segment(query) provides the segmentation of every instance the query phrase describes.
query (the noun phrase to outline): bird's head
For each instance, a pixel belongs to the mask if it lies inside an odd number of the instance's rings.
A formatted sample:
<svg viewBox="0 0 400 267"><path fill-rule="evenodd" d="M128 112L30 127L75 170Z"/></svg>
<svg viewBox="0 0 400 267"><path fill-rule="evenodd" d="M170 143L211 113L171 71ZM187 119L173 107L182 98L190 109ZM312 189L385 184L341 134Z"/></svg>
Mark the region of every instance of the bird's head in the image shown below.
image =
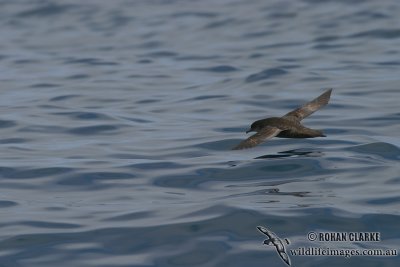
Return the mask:
<svg viewBox="0 0 400 267"><path fill-rule="evenodd" d="M263 241L263 244L268 245L273 245L273 241L272 243L271 239L267 239Z"/></svg>
<svg viewBox="0 0 400 267"><path fill-rule="evenodd" d="M259 132L263 127L263 126L261 121L257 121L253 123L252 122L250 129L246 131L246 133L253 132Z"/></svg>

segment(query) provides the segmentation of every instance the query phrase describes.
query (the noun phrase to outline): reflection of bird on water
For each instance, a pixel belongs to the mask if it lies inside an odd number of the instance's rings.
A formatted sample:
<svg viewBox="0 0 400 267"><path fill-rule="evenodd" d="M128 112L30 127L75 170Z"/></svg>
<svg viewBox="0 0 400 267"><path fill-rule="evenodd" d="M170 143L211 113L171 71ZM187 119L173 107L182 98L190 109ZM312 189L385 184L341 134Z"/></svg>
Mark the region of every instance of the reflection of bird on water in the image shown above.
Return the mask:
<svg viewBox="0 0 400 267"><path fill-rule="evenodd" d="M302 150L298 149L296 150L290 150L286 151L278 152L278 154L269 154L256 157L255 159L263 159L278 158L297 157L319 157L324 155L324 153L320 151L314 150Z"/></svg>
<svg viewBox="0 0 400 267"><path fill-rule="evenodd" d="M326 136L321 132L323 131L307 128L301 124L301 120L307 117L319 109L326 105L329 101L332 90L331 88L318 97L302 106L288 113L282 117L275 117L259 120L252 123L251 127L246 133L254 131L257 133L243 141L233 148L234 150L251 148L261 143L265 140L275 137L294 138L305 138L322 137Z"/></svg>
<svg viewBox="0 0 400 267"><path fill-rule="evenodd" d="M275 247L277 251L277 252L281 258L286 264L290 266L291 265L290 260L290 259L287 253L284 245L281 239L274 233L266 228L261 226L257 226L257 229L268 237L269 238L265 240L264 239L263 244L276 246ZM287 244L289 244L289 240L288 239L284 239Z"/></svg>

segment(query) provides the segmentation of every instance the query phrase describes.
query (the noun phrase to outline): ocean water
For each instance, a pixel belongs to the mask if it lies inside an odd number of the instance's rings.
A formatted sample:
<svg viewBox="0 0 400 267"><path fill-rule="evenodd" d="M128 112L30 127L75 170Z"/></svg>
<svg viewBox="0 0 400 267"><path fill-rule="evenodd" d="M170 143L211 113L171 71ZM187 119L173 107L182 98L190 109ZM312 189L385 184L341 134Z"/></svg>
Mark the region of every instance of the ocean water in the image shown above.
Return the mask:
<svg viewBox="0 0 400 267"><path fill-rule="evenodd" d="M261 225L290 242L285 248L293 266L400 266L400 256L295 256L289 250L314 247L342 251L379 250L400 252L400 125L400 6L397 1L306 1L218 0L190 1L176 0L56 1L0 1L0 188L0 267L78 266L83 267L178 266L287 266L273 246L262 245L266 237L255 228ZM326 88L333 88L330 104L303 121L306 126L323 130L327 137L310 139L273 139L249 150L231 151L232 147L249 136L244 133L253 121L271 116L280 116L321 94ZM320 234L327 232L354 233L379 233L380 241L351 240L309 241L309 232Z"/></svg>

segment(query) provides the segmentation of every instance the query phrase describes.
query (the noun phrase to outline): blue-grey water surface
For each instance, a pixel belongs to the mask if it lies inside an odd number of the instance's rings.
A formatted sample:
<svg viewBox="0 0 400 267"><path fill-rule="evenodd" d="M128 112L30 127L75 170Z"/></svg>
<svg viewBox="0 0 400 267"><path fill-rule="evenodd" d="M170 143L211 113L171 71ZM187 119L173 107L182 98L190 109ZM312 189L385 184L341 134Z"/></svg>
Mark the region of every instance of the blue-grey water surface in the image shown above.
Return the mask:
<svg viewBox="0 0 400 267"><path fill-rule="evenodd" d="M172 266L285 266L273 247L261 244L265 238L255 227L261 224L291 242L287 249L305 247L400 250L400 126L400 6L397 0L377 1L348 1L214 0L192 1L175 0L0 1L0 187L0 267L78 266L83 267ZM237 151L229 150L247 136L245 131L253 121L270 116L280 116L312 99L330 87L334 88L330 103L304 121L306 126L323 130L327 137L311 139L273 139L253 149ZM292 266L400 266L400 256L356 256L348 258L337 256L291 256ZM306 238L309 232L380 232L381 242L312 242Z"/></svg>

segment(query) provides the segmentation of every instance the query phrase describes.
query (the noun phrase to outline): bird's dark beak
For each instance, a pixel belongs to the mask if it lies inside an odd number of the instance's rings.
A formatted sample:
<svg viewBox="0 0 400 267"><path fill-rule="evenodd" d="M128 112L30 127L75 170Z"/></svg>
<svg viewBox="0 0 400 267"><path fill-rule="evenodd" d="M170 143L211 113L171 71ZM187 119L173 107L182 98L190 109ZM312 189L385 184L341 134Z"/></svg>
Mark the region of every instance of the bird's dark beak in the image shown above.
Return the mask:
<svg viewBox="0 0 400 267"><path fill-rule="evenodd" d="M246 134L253 131L251 130L253 129L250 129L246 131Z"/></svg>

